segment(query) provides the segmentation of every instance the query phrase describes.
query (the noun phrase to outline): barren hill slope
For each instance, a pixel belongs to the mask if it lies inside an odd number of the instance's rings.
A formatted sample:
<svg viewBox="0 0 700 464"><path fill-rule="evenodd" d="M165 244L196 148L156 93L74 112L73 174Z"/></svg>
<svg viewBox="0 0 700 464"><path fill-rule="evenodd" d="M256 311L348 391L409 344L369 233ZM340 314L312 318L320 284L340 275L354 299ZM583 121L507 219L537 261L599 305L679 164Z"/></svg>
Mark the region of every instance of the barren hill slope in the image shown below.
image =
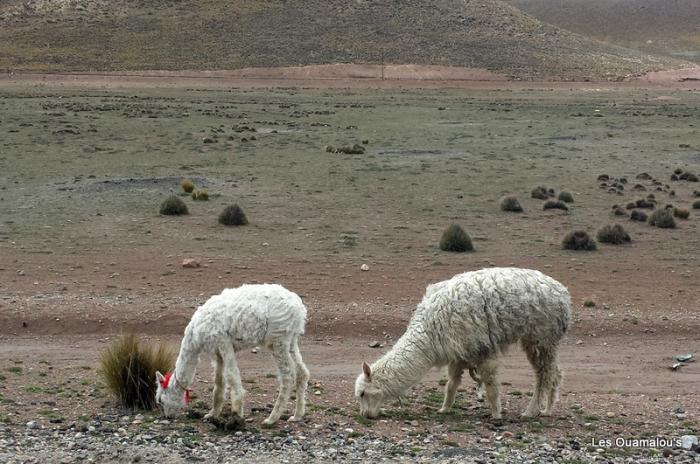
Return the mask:
<svg viewBox="0 0 700 464"><path fill-rule="evenodd" d="M393 63L432 64L484 68L505 73L516 78L549 77L568 79L612 79L678 65L682 62L604 44L544 23L499 0L407 0L400 2L389 0L242 0L231 2L220 0L8 0L0 4L0 68L50 70L231 69L245 67L286 66L345 62L351 63Z"/></svg>
<svg viewBox="0 0 700 464"><path fill-rule="evenodd" d="M600 40L650 52L664 54L684 59L700 62L700 1L696 0L508 0L515 6L542 20L556 25Z"/></svg>

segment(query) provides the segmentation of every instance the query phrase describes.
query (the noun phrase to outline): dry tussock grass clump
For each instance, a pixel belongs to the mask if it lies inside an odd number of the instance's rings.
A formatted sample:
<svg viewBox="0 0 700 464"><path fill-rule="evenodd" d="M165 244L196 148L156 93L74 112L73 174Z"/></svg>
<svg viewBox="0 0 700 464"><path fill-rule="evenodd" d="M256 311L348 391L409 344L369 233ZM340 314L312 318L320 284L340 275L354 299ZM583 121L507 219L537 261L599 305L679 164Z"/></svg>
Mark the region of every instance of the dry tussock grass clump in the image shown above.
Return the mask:
<svg viewBox="0 0 700 464"><path fill-rule="evenodd" d="M688 219L690 214L689 210L685 208L681 208L675 207L677 208L673 208L673 213L674 217L681 219Z"/></svg>
<svg viewBox="0 0 700 464"><path fill-rule="evenodd" d="M563 248L568 250L583 251L594 251L597 247L595 242L587 232L579 230L567 233L562 242Z"/></svg>
<svg viewBox="0 0 700 464"><path fill-rule="evenodd" d="M452 224L444 231L439 244L440 249L444 251L457 252L473 251L474 249L471 239L467 233L457 224Z"/></svg>
<svg viewBox="0 0 700 464"><path fill-rule="evenodd" d="M664 228L675 228L676 224L672 214L671 210L667 209L658 209L650 215L648 220L648 224L655 227Z"/></svg>
<svg viewBox="0 0 700 464"><path fill-rule="evenodd" d="M162 202L160 208L160 214L165 215L184 215L188 214L188 209L186 205L182 199L175 195L171 195Z"/></svg>
<svg viewBox="0 0 700 464"><path fill-rule="evenodd" d="M515 196L506 196L501 199L500 205L501 211L514 212L523 212L523 208Z"/></svg>
<svg viewBox="0 0 700 464"><path fill-rule="evenodd" d="M123 407L131 409L144 409L149 410L155 407L156 383L155 378L156 371L165 372L171 370L174 365L176 353L170 347L161 344L154 346L145 345L133 334L128 334L117 338L100 356L100 373L109 390Z"/></svg>
<svg viewBox="0 0 700 464"><path fill-rule="evenodd" d="M192 193L195 187L193 181L187 178L185 178L181 180L181 186L184 192L188 193Z"/></svg>
<svg viewBox="0 0 700 464"><path fill-rule="evenodd" d="M601 228L597 233L597 238L599 242L603 243L607 243L615 245L619 245L624 243L628 243L632 240L629 235L620 224L615 224L613 225L607 225Z"/></svg>
<svg viewBox="0 0 700 464"><path fill-rule="evenodd" d="M235 204L227 207L223 210L219 216L218 220L220 224L230 226L241 226L249 224L247 217L239 205Z"/></svg>

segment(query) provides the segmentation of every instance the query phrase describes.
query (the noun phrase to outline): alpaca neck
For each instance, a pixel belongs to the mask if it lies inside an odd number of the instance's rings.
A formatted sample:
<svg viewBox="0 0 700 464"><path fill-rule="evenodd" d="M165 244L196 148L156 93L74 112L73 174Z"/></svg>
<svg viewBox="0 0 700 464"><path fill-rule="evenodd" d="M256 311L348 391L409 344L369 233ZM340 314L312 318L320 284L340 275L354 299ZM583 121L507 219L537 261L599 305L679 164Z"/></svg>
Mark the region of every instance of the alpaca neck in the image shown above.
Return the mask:
<svg viewBox="0 0 700 464"><path fill-rule="evenodd" d="M372 381L381 388L388 397L395 397L403 395L406 390L419 382L423 377L435 364L429 348L429 342L424 335L408 330L386 354L371 366L372 374Z"/></svg>
<svg viewBox="0 0 700 464"><path fill-rule="evenodd" d="M175 366L175 375L180 387L187 389L193 384L196 369L199 359L200 350L199 347L192 346L191 337L186 334L182 341L181 346Z"/></svg>

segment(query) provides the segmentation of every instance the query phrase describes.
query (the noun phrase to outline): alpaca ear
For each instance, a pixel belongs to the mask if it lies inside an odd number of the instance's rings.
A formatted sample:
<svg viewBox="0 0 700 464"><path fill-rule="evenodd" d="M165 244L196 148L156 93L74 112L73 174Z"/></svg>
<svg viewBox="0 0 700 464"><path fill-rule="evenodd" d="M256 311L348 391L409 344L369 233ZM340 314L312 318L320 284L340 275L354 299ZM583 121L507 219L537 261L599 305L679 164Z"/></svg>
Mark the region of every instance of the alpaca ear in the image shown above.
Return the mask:
<svg viewBox="0 0 700 464"><path fill-rule="evenodd" d="M156 378L157 382L159 385L162 384L165 379L165 378L158 370L156 373Z"/></svg>
<svg viewBox="0 0 700 464"><path fill-rule="evenodd" d="M369 365L365 362L364 361L362 367L364 375L366 376L367 380L371 382L371 370Z"/></svg>

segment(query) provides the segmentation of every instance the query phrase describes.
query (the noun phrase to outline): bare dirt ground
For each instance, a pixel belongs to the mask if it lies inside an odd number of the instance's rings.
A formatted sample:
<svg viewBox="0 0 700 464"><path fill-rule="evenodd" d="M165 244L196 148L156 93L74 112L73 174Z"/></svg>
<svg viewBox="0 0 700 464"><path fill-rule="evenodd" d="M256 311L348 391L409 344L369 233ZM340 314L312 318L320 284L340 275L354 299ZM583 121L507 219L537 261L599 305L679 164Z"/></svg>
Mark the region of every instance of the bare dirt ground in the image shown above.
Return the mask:
<svg viewBox="0 0 700 464"><path fill-rule="evenodd" d="M277 282L302 295L309 308L308 330L301 349L312 374L308 422L278 427L292 435L312 433L320 425L400 440L434 436L415 452L481 443L495 447L521 439L586 443L609 437L674 436L698 433L700 365L693 363L671 372L675 355L700 351L697 285L699 272L698 209L675 230L661 230L619 218L634 237L631 247L604 246L594 254L561 251L560 237L572 227L594 228L613 219L609 205L635 199L631 186L639 181L663 203L689 205L699 184L675 183L656 192L653 183L634 179L643 170L666 182L675 166L697 172L700 164L695 126L700 109L695 81L653 77L629 83L601 84L603 95L591 91L591 83L507 83L496 81L427 81L431 94L416 90L426 82L275 78L257 77L146 77L30 75L0 77L4 132L0 255L0 417L9 429L20 430L28 420L59 429L116 410L97 374L99 353L119 332L135 330L148 339L176 343L193 310L220 289L245 283ZM389 404L384 419L369 423L357 418L352 388L362 360L374 361L402 332L426 285L465 271L493 265L540 269L569 286L576 306L574 327L565 340L560 360L566 379L555 416L529 422L519 418L532 388L532 372L517 347L503 360L501 374L506 421L494 424L466 381L455 414L438 418L441 373L434 371L423 381L403 406ZM153 213L162 195L175 189L184 174L217 193L207 205L190 204L190 216L166 219ZM249 407L266 409L276 386L268 354L240 353ZM434 244L448 221L466 223L478 250L466 256L440 253ZM543 211L528 189L541 183L571 190L577 196L570 215ZM226 231L211 219L225 203L242 201L253 221L244 231ZM328 158L322 145L369 137L369 157ZM496 211L498 197L516 191L528 213L517 217ZM629 183L620 196L598 188L597 175L627 176ZM255 145L223 137L242 123L257 126ZM210 367L203 361L194 390L201 400L210 401ZM648 449L601 450L601 456L639 456ZM217 144L202 145L201 137L225 126ZM186 256L201 260L201 268L184 270L180 264ZM265 413L250 413L250 428L259 428ZM454 134L470 134L455 147L449 141ZM198 421L186 421L187 427L204 428ZM382 342L382 349L368 348L371 341ZM502 439L505 430L517 438Z"/></svg>

